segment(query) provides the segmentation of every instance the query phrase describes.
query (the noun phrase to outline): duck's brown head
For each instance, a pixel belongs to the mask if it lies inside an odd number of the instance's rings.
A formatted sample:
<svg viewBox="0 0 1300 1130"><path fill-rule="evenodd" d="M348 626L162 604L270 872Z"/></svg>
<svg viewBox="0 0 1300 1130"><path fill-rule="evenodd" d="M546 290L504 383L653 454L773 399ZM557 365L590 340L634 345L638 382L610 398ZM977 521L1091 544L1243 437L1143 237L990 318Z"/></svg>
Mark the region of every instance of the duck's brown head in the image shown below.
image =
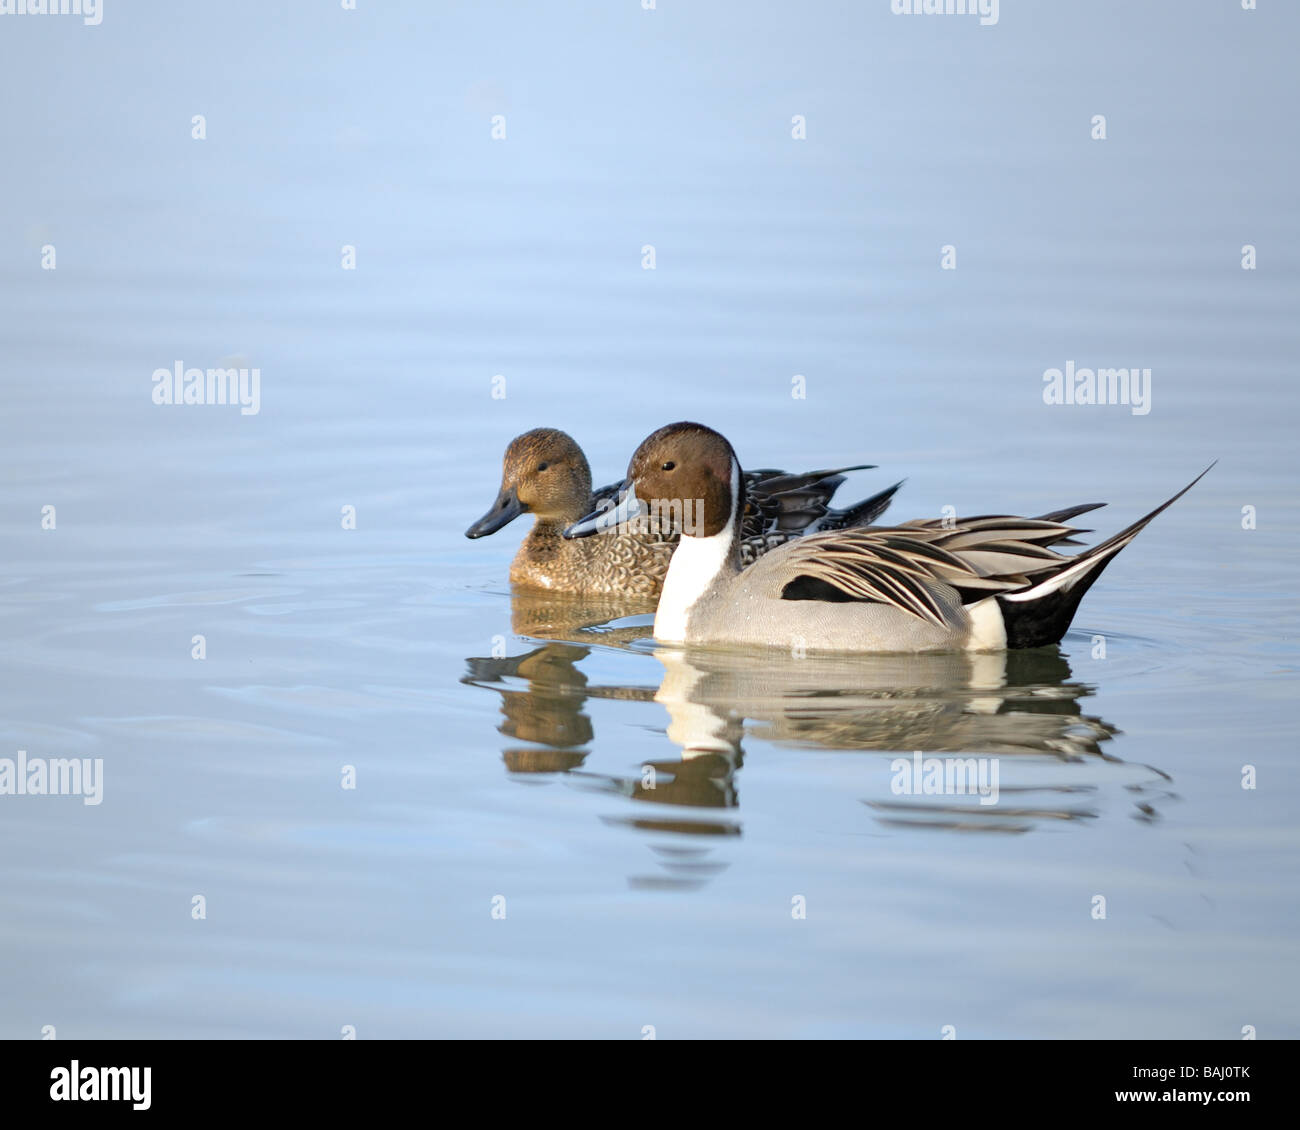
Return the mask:
<svg viewBox="0 0 1300 1130"><path fill-rule="evenodd" d="M734 507L743 506L743 483L738 461L729 442L719 433L698 423L680 422L661 428L642 441L629 464L627 481L622 485L618 507L608 512L593 514L565 529L565 537L580 537L603 530L616 522L668 514L681 515L683 534L707 538L724 531L731 519Z"/></svg>
<svg viewBox="0 0 1300 1130"><path fill-rule="evenodd" d="M489 511L466 531L467 538L478 538L495 532L523 513L534 513L540 522L562 525L572 522L585 513L591 503L591 477L589 465L581 449L571 437L558 429L537 428L516 437L507 447L503 460L503 476L499 494Z"/></svg>

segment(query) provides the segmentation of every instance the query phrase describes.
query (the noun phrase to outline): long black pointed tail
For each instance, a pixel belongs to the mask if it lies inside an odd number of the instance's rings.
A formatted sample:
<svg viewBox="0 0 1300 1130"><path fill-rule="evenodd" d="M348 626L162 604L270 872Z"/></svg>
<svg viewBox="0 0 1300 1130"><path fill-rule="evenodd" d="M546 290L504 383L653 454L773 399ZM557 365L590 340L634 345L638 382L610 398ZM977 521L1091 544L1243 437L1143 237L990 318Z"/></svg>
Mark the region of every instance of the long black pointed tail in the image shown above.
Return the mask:
<svg viewBox="0 0 1300 1130"><path fill-rule="evenodd" d="M1113 558L1125 547L1156 517L1190 490L1216 463L1212 464L1185 487L1161 505L1117 534L1071 558L1055 572L1025 590L996 597L1006 626L1007 648L1026 648L1058 643L1068 629L1082 598Z"/></svg>
<svg viewBox="0 0 1300 1130"><path fill-rule="evenodd" d="M888 509L896 493L906 481L902 480L843 510L830 510L822 521L817 524L816 529L822 531L870 525Z"/></svg>

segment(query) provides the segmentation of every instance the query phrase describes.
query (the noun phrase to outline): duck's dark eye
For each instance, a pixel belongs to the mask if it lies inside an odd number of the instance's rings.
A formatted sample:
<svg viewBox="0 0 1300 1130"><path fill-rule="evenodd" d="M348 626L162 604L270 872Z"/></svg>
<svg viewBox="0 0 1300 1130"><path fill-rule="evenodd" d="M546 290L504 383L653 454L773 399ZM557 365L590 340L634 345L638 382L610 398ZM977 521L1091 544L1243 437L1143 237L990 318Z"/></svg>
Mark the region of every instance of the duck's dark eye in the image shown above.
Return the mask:
<svg viewBox="0 0 1300 1130"><path fill-rule="evenodd" d="M675 467L675 462L671 461L668 461L662 464L662 470L667 471L672 471Z"/></svg>
<svg viewBox="0 0 1300 1130"><path fill-rule="evenodd" d="M549 466L548 462L543 462L538 465L537 469L539 472L543 472L547 470Z"/></svg>

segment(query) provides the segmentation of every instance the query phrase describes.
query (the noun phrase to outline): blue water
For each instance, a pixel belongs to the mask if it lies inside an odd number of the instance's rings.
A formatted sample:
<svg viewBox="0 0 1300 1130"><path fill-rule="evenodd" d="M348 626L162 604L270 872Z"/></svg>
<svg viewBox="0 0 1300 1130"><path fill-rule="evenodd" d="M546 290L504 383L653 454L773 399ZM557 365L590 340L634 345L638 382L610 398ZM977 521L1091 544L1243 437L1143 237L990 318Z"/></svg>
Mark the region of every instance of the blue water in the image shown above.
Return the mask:
<svg viewBox="0 0 1300 1130"><path fill-rule="evenodd" d="M102 758L104 798L0 796L0 1037L313 1036L485 1036L800 1036L1213 1037L1298 1036L1296 883L1297 453L1296 11L1209 3L1002 4L999 19L893 16L888 3L572 4L132 5L107 2L99 27L72 17L0 16L0 363L6 399L0 419L0 757ZM1126 550L1089 595L1058 653L978 660L814 659L658 651L644 615L511 595L505 578L523 523L472 544L461 533L493 500L508 439L542 423L567 429L609 482L646 432L679 417L719 427L750 466L879 463L841 488L854 498L906 477L891 519L1111 503L1086 523L1109 534L1166 498L1216 458L1218 467ZM1000 801L894 794L892 762L917 750L998 758ZM1151 408L1044 404L1043 372L1067 364L1151 369ZM176 364L259 369L260 407L155 405L152 373Z"/></svg>

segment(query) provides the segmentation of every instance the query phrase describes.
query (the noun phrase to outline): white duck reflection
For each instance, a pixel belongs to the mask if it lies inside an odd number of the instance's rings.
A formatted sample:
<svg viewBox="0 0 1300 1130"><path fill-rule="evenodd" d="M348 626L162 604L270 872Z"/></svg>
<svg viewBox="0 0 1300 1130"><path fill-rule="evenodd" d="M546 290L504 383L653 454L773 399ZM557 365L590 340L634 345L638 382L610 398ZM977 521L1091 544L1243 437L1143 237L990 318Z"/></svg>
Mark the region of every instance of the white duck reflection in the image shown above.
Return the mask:
<svg viewBox="0 0 1300 1130"><path fill-rule="evenodd" d="M783 744L841 749L992 753L1046 753L1068 758L1101 754L1101 746L1117 732L1113 726L1080 711L1080 701L1093 693L1088 685L1072 682L1069 664L1058 651L857 656L809 656L798 660L773 652L689 651L661 648L655 652L666 672L656 698L674 718L670 733L683 749L710 748L721 717L745 717L747 734Z"/></svg>
<svg viewBox="0 0 1300 1130"><path fill-rule="evenodd" d="M1057 649L1003 653L790 658L767 652L707 651L660 648L655 653L666 673L655 698L670 714L669 737L681 748L683 763L699 756L740 767L743 737L796 748L892 753L890 786L863 801L881 823L968 831L1023 832L1041 821L1090 819L1100 815L1090 802L1102 788L1122 787L1137 794L1139 818L1155 818L1151 794L1167 794L1169 778L1157 768L1129 764L1103 751L1118 729L1080 707L1093 688L1070 680L1069 664ZM913 773L913 762L937 773L942 783L932 790ZM990 769L995 792L980 794L965 778L967 769L987 783ZM954 792L952 766L962 769Z"/></svg>
<svg viewBox="0 0 1300 1130"><path fill-rule="evenodd" d="M658 648L653 653L665 669L659 687L591 685L579 666L591 647L553 641L518 657L471 660L465 681L501 692L506 766L513 772L568 772L580 783L653 805L698 810L669 818L661 807L624 821L639 827L704 834L739 834L738 811L725 819L703 818L703 810L739 809L743 742L750 738L791 748L889 753L895 759L923 752L946 764L951 757L996 759L1001 785L996 803L919 788L901 794L888 783L863 799L879 823L960 830L1026 831L1043 821L1095 819L1098 792L1122 788L1132 795L1138 819L1156 819L1154 803L1169 792L1169 777L1156 768L1125 762L1104 751L1118 731L1113 725L1082 710L1094 688L1073 680L1068 662L1057 648L997 653L842 656L813 654L800 658L784 652ZM667 736L680 753L648 763L629 776L602 775L582 768L596 734L585 704L591 698L657 701L668 713ZM515 630L536 630L588 645L616 646L645 636L644 626L590 628L592 609L516 597Z"/></svg>

